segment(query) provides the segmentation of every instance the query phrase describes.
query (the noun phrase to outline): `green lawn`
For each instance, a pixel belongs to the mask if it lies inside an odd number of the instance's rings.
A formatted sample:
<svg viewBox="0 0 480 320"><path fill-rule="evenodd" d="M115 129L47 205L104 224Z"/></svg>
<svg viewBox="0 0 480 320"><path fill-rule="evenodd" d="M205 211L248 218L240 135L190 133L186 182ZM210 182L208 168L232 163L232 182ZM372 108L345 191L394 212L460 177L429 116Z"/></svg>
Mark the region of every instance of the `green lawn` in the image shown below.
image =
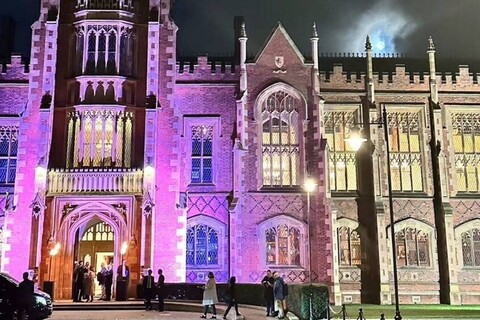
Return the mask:
<svg viewBox="0 0 480 320"><path fill-rule="evenodd" d="M436 305L401 305L400 308L401 314L403 319L417 319L440 318L469 319L480 319L480 305L466 306ZM364 317L368 320L380 319L380 314L384 313L386 319L393 319L395 312L395 307L391 305L371 305L367 304L363 305L358 305L350 304L346 306L347 318L357 318L359 313L359 308L363 308ZM335 319L342 319L341 313L332 317ZM333 307L334 311L337 312L341 310L341 307Z"/></svg>

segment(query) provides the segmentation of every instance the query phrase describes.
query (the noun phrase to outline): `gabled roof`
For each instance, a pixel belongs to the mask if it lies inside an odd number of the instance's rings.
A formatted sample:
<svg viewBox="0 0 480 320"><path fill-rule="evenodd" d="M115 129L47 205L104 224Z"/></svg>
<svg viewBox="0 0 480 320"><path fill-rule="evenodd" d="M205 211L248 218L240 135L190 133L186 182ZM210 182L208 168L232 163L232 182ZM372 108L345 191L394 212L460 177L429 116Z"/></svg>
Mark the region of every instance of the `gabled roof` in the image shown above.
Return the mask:
<svg viewBox="0 0 480 320"><path fill-rule="evenodd" d="M279 20L276 25L273 29L269 35L267 39L257 54L254 59L254 62L257 62L258 60L263 54L277 31L280 31L283 35L302 63L306 62L304 57L297 47L294 42L291 38L286 30L283 26Z"/></svg>

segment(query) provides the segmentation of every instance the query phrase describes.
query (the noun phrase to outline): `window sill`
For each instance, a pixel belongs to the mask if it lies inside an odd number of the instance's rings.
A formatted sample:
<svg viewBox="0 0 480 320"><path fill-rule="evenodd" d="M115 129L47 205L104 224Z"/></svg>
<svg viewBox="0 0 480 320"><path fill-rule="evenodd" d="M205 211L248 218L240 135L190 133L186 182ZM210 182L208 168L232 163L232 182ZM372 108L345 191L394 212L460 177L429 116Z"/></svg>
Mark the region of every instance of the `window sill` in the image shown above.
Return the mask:
<svg viewBox="0 0 480 320"><path fill-rule="evenodd" d="M475 198L473 199L478 199L480 192L479 193L475 193L459 192L454 196L450 198L465 199L470 199Z"/></svg>
<svg viewBox="0 0 480 320"><path fill-rule="evenodd" d="M263 193L306 193L301 186L284 187L278 186L279 187L267 186L262 186L259 191Z"/></svg>
<svg viewBox="0 0 480 320"><path fill-rule="evenodd" d="M195 265L188 265L185 267L189 270L222 270L223 266L219 265L203 265L199 266Z"/></svg>
<svg viewBox="0 0 480 320"><path fill-rule="evenodd" d="M419 192L405 191L401 192L399 191L396 191L392 192L392 197L395 198L432 198L432 196L428 196L425 192ZM386 197L388 198L388 194Z"/></svg>
<svg viewBox="0 0 480 320"><path fill-rule="evenodd" d="M305 271L307 269L302 266L296 265L283 265L267 264L267 268L279 270L285 270L285 269Z"/></svg>

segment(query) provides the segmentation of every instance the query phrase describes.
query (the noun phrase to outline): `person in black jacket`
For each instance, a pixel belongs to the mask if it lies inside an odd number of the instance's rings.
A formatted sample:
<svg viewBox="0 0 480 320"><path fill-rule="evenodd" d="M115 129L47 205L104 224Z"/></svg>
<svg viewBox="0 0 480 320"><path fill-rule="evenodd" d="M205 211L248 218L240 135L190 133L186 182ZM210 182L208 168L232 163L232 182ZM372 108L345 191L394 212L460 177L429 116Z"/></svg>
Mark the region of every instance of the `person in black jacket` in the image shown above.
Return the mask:
<svg viewBox="0 0 480 320"><path fill-rule="evenodd" d="M263 296L265 300L266 304L266 316L273 316L275 315L274 306L274 296L273 292L274 280L271 270L267 270L267 274L266 275L262 280L262 284L264 287L264 291Z"/></svg>
<svg viewBox="0 0 480 320"><path fill-rule="evenodd" d="M113 276L113 271L112 266L113 265L109 264L105 273L105 301L111 301L112 292Z"/></svg>
<svg viewBox="0 0 480 320"><path fill-rule="evenodd" d="M23 280L18 286L16 294L17 308L19 319L23 319L23 314L26 313L30 318L30 315L33 303L34 286L34 282L28 279L29 276L29 272L23 272Z"/></svg>
<svg viewBox="0 0 480 320"><path fill-rule="evenodd" d="M164 277L162 269L158 269L158 273L157 292L159 305L158 310L159 312L163 312L164 310L165 287L165 277Z"/></svg>
<svg viewBox="0 0 480 320"><path fill-rule="evenodd" d="M236 316L241 316L241 315L238 310L238 306L236 294L236 278L237 277L233 276L229 279L229 283L227 289L225 293L225 298L228 304L228 306L224 314L223 319L227 319L227 317L226 317L230 310L232 306L235 308Z"/></svg>
<svg viewBox="0 0 480 320"><path fill-rule="evenodd" d="M153 306L152 305L151 299L155 297L155 283L154 278L152 275L152 270L148 269L148 275L143 277L143 287L145 296L146 304L146 310L152 310Z"/></svg>

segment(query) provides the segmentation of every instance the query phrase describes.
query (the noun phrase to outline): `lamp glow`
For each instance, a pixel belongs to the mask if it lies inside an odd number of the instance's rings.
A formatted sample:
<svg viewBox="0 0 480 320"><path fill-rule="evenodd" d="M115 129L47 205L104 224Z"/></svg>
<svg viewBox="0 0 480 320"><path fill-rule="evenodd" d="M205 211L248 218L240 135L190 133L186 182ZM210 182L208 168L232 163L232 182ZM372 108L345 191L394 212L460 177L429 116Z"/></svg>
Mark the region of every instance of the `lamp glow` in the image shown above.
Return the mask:
<svg viewBox="0 0 480 320"><path fill-rule="evenodd" d="M128 247L128 243L126 242L127 241L123 242L121 249L121 254L124 255L127 251Z"/></svg>
<svg viewBox="0 0 480 320"><path fill-rule="evenodd" d="M145 178L150 180L153 179L153 178L155 174L155 168L151 165L149 164L144 167L144 174Z"/></svg>
<svg viewBox="0 0 480 320"><path fill-rule="evenodd" d="M35 169L35 174L36 180L38 183L42 183L46 181L47 173L47 169L45 168L41 165L37 165L37 166Z"/></svg>
<svg viewBox="0 0 480 320"><path fill-rule="evenodd" d="M57 242L54 247L50 250L49 255L52 256L56 256L59 252L61 245Z"/></svg>
<svg viewBox="0 0 480 320"><path fill-rule="evenodd" d="M311 178L308 178L305 182L303 186L304 190L309 193L310 193L314 192L317 186L317 184L315 180Z"/></svg>
<svg viewBox="0 0 480 320"><path fill-rule="evenodd" d="M353 150L354 151L358 151L363 143L367 141L367 139L363 138L358 128L352 128L351 131L350 137L344 140L350 145L350 146Z"/></svg>

